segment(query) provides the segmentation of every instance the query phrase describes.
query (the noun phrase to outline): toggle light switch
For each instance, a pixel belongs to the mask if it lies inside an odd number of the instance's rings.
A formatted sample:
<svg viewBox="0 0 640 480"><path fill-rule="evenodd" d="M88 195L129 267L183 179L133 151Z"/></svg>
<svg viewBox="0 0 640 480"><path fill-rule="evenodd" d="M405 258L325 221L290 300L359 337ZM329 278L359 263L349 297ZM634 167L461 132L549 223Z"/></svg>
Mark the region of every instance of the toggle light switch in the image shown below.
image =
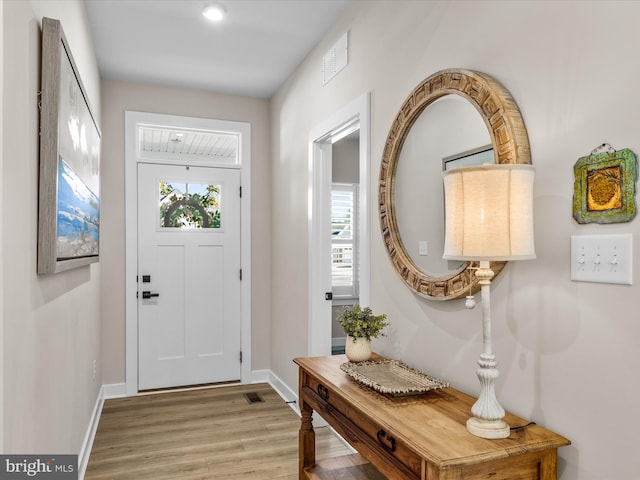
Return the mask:
<svg viewBox="0 0 640 480"><path fill-rule="evenodd" d="M632 242L633 236L629 234L619 234L617 235L575 235L571 237L571 280L576 281L632 285Z"/></svg>

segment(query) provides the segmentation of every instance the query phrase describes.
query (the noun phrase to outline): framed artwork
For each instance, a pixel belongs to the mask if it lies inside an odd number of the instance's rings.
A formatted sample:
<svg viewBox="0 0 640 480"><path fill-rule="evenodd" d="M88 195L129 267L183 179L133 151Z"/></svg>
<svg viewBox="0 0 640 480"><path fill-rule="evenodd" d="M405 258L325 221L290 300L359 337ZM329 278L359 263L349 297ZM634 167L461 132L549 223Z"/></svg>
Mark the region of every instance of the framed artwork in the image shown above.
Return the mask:
<svg viewBox="0 0 640 480"><path fill-rule="evenodd" d="M627 222L633 219L636 214L635 194L638 176L637 157L631 150L625 149L616 151L610 148L602 153L594 153L597 149L590 155L579 158L574 167L574 181L573 214L576 221L581 224L592 223L606 224Z"/></svg>
<svg viewBox="0 0 640 480"><path fill-rule="evenodd" d="M485 163L495 163L494 153L492 145L490 144L443 158L443 171L470 166L481 165Z"/></svg>
<svg viewBox="0 0 640 480"><path fill-rule="evenodd" d="M100 159L101 135L59 20L43 18L42 27L42 69L40 133L40 159L37 273L42 274L55 273L99 261Z"/></svg>

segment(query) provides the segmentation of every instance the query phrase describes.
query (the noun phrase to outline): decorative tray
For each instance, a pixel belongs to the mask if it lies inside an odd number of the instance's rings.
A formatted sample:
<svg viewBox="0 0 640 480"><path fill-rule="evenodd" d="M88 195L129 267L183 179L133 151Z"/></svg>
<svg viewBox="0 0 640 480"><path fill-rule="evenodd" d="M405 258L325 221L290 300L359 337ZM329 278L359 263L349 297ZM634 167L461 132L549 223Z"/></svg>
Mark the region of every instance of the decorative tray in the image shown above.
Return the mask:
<svg viewBox="0 0 640 480"><path fill-rule="evenodd" d="M381 393L396 396L417 395L432 390L449 387L448 384L409 367L397 360L382 360L384 361L346 362L339 367L356 381Z"/></svg>

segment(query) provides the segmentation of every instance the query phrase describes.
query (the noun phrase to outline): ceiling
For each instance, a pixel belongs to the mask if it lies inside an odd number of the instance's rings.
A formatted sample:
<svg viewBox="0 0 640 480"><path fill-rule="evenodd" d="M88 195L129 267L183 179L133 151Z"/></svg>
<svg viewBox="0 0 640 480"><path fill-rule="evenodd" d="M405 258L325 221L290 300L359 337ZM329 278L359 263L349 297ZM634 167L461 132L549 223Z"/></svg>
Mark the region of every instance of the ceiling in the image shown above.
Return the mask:
<svg viewBox="0 0 640 480"><path fill-rule="evenodd" d="M101 78L207 90L222 93L265 98L271 97L336 21L352 0L223 0L219 1L195 0L84 0ZM226 10L226 19L219 23L214 23L201 16L202 8L211 3L222 5ZM319 82L323 73L318 65Z"/></svg>

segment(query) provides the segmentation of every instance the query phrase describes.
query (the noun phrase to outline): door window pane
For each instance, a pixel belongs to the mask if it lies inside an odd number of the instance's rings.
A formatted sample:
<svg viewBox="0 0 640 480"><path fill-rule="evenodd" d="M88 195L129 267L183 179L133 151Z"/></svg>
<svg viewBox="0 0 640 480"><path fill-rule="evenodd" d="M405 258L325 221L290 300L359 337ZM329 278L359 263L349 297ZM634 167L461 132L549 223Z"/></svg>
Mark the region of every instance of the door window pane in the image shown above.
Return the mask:
<svg viewBox="0 0 640 480"><path fill-rule="evenodd" d="M221 228L221 215L220 204L221 186L204 184L172 182L159 182L160 199L159 206L160 228L184 229Z"/></svg>

